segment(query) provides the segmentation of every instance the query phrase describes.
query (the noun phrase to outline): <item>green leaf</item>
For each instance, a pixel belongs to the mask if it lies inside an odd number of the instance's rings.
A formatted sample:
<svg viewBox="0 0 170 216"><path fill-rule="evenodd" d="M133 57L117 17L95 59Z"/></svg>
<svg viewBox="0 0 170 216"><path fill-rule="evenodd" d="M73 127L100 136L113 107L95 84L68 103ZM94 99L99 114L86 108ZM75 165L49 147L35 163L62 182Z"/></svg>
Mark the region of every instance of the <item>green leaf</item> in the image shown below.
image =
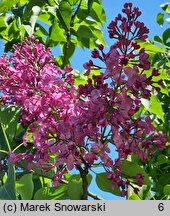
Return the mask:
<svg viewBox="0 0 170 216"><path fill-rule="evenodd" d="M92 175L90 174L88 174L87 177L88 183L88 187L91 183L92 179Z"/></svg>
<svg viewBox="0 0 170 216"><path fill-rule="evenodd" d="M88 77L83 75L83 74L76 70L72 70L72 74L74 75L74 83L78 88L79 85L83 85L87 83L87 81Z"/></svg>
<svg viewBox="0 0 170 216"><path fill-rule="evenodd" d="M6 13L4 17L4 21L6 25L7 26L13 22L14 21L14 17L13 14L10 14Z"/></svg>
<svg viewBox="0 0 170 216"><path fill-rule="evenodd" d="M34 175L32 180L34 185L33 198L34 198L36 192L43 187L44 181L42 184L41 179L41 177L35 176ZM50 182L51 184L51 181Z"/></svg>
<svg viewBox="0 0 170 216"><path fill-rule="evenodd" d="M80 21L80 22L86 19L88 16L89 15L87 7L80 7L78 11L77 12L77 17Z"/></svg>
<svg viewBox="0 0 170 216"><path fill-rule="evenodd" d="M70 5L74 6L78 3L79 3L80 0L69 0L67 1L71 4Z"/></svg>
<svg viewBox="0 0 170 216"><path fill-rule="evenodd" d="M149 111L156 115L164 122L164 114L161 103L160 102L157 97L158 96L152 95L150 99L150 107Z"/></svg>
<svg viewBox="0 0 170 216"><path fill-rule="evenodd" d="M162 36L164 44L165 44L165 46L168 41L169 38L170 40L170 28L169 28L164 31Z"/></svg>
<svg viewBox="0 0 170 216"><path fill-rule="evenodd" d="M22 4L26 4L29 0L20 0L21 5Z"/></svg>
<svg viewBox="0 0 170 216"><path fill-rule="evenodd" d="M97 76L101 74L100 70L98 69L93 69L89 72L91 73L87 76L84 75L85 72L83 73L78 72L80 71L74 70L72 72L74 76L74 81L76 86L87 84L87 80L90 79L92 79L92 83L94 82L92 78L94 74L96 76Z"/></svg>
<svg viewBox="0 0 170 216"><path fill-rule="evenodd" d="M78 36L84 38L88 38L88 39L92 37L94 37L92 32L90 28L91 27L89 27L85 25L80 25L78 29L77 34Z"/></svg>
<svg viewBox="0 0 170 216"><path fill-rule="evenodd" d="M48 33L44 27L39 24L37 24L36 30L34 34L37 36L41 37L45 35L46 36L48 36Z"/></svg>
<svg viewBox="0 0 170 216"><path fill-rule="evenodd" d="M165 195L170 195L170 184L168 184L164 186L163 191Z"/></svg>
<svg viewBox="0 0 170 216"><path fill-rule="evenodd" d="M150 194L150 186L144 185L141 187L139 187L139 190L138 195L141 200L148 200L148 198Z"/></svg>
<svg viewBox="0 0 170 216"><path fill-rule="evenodd" d="M100 190L107 192L109 192L117 196L120 196L120 190L117 186L113 191L112 186L112 181L108 180L107 177L106 173L104 172L102 173L100 173L96 174L96 183Z"/></svg>
<svg viewBox="0 0 170 216"><path fill-rule="evenodd" d="M48 5L52 6L56 5L55 0L47 0L48 4Z"/></svg>
<svg viewBox="0 0 170 216"><path fill-rule="evenodd" d="M164 24L164 14L163 13L159 13L156 18L157 23L161 26Z"/></svg>
<svg viewBox="0 0 170 216"><path fill-rule="evenodd" d="M93 34L96 38L97 39L96 42L97 43L99 44L97 45L102 44L103 46L107 46L107 45L105 41L103 33L102 34L101 30L94 28L93 30Z"/></svg>
<svg viewBox="0 0 170 216"><path fill-rule="evenodd" d="M68 190L68 186L64 184L63 184L58 187L44 187L40 189L36 192L34 196L34 200L61 200L68 199L67 190Z"/></svg>
<svg viewBox="0 0 170 216"><path fill-rule="evenodd" d="M7 26L6 32L10 40L13 39L17 39L19 35L19 29L17 24L17 20L15 19L14 18L13 23L12 21L8 27Z"/></svg>
<svg viewBox="0 0 170 216"><path fill-rule="evenodd" d="M58 67L62 67L63 65L63 56L57 56L55 59L54 63L55 61L55 63Z"/></svg>
<svg viewBox="0 0 170 216"><path fill-rule="evenodd" d="M2 125L7 135L9 143L12 144L12 142L14 138L17 126L18 121L21 108L20 107L16 107L16 106L11 105L9 106L1 106L0 109L0 122ZM1 136L2 136L1 132L0 135Z"/></svg>
<svg viewBox="0 0 170 216"><path fill-rule="evenodd" d="M96 2L93 2L91 9L91 10L90 14L93 19L101 24L102 25L105 21L106 23L106 15L103 8L102 9L102 5Z"/></svg>
<svg viewBox="0 0 170 216"><path fill-rule="evenodd" d="M13 39L9 41L10 42L5 43L5 47L4 52L7 52L5 53L12 51L12 49L13 45L18 43L21 41L17 39Z"/></svg>
<svg viewBox="0 0 170 216"><path fill-rule="evenodd" d="M155 189L156 191L160 191L160 193L163 189L165 185L170 184L170 173L165 173L167 174L162 174L161 176L156 183L156 188Z"/></svg>
<svg viewBox="0 0 170 216"><path fill-rule="evenodd" d="M70 176L69 175L68 182L68 195L71 200L80 200L83 194L82 181L82 179L80 175L78 174L74 174ZM90 174L87 175L88 187L91 183L92 179L92 175Z"/></svg>
<svg viewBox="0 0 170 216"><path fill-rule="evenodd" d="M164 3L166 4L161 4L160 6L166 13L170 14L170 7L169 3Z"/></svg>
<svg viewBox="0 0 170 216"><path fill-rule="evenodd" d="M162 44L162 42L163 42L161 37L159 36L154 36L154 41L157 42L158 42Z"/></svg>
<svg viewBox="0 0 170 216"><path fill-rule="evenodd" d="M152 42L146 41L148 42L138 42L142 49L143 48L144 48L146 52L150 52L155 54L156 53L161 52L165 52L165 50L159 46L156 45L151 43Z"/></svg>
<svg viewBox="0 0 170 216"><path fill-rule="evenodd" d="M86 80L81 76L77 77L74 77L74 82L75 86L79 87L77 86L82 85L83 85L87 83L87 80Z"/></svg>
<svg viewBox="0 0 170 216"><path fill-rule="evenodd" d="M4 134L1 124L0 125L0 149L3 150L9 150L7 146L7 144ZM3 155L4 155L4 154L3 153Z"/></svg>
<svg viewBox="0 0 170 216"><path fill-rule="evenodd" d="M163 164L168 162L168 159L165 155L161 154L159 156L158 154L157 160L158 164Z"/></svg>
<svg viewBox="0 0 170 216"><path fill-rule="evenodd" d="M24 11L24 7L19 6L19 7L12 8L11 10L13 14L11 15L15 15L15 19L19 19L17 18L20 17L22 19Z"/></svg>
<svg viewBox="0 0 170 216"><path fill-rule="evenodd" d="M6 26L4 21L4 17L2 16L0 16L0 28L5 28Z"/></svg>
<svg viewBox="0 0 170 216"><path fill-rule="evenodd" d="M122 173L125 178L127 178L129 175L129 177L134 176L139 173L143 174L144 178L144 184L146 185L150 185L151 183L151 182L148 175L147 174L143 168L137 164L133 162L127 160L123 160L125 161L122 161Z"/></svg>
<svg viewBox="0 0 170 216"><path fill-rule="evenodd" d="M45 23L46 24L51 25L52 23L51 18L51 14L47 13L42 13L38 16L38 20L40 20L40 21Z"/></svg>
<svg viewBox="0 0 170 216"><path fill-rule="evenodd" d="M90 9L89 11L88 8L87 1L86 0L82 0L81 3L80 7L79 7L78 11L76 11L77 18L78 18L80 22L85 20L89 15L89 13ZM79 2L80 4L80 1Z"/></svg>
<svg viewBox="0 0 170 216"><path fill-rule="evenodd" d="M81 198L83 194L82 179L80 175L78 174L74 174L69 178L68 185L68 195L71 200L81 200Z"/></svg>
<svg viewBox="0 0 170 216"><path fill-rule="evenodd" d="M98 47L97 43L95 42L97 42L96 38L81 38L81 41L78 41L78 45L83 48L85 47L91 50L95 49L94 48Z"/></svg>
<svg viewBox="0 0 170 216"><path fill-rule="evenodd" d="M52 17L56 17L57 18L56 14L57 12L57 8L59 7L55 6L49 6L51 7L47 7L47 11L50 16Z"/></svg>
<svg viewBox="0 0 170 216"><path fill-rule="evenodd" d="M8 174L7 179L5 183L0 189L0 200L16 200L15 184L15 174L14 165L10 163L8 165Z"/></svg>
<svg viewBox="0 0 170 216"><path fill-rule="evenodd" d="M58 22L56 18L55 17L52 25L53 26L51 26L49 31L50 33L50 39L57 42L65 42L67 41L66 38L64 30L61 28L59 26Z"/></svg>
<svg viewBox="0 0 170 216"><path fill-rule="evenodd" d="M69 31L70 27L71 18L72 10L71 6L67 0L62 0L59 5L59 9L57 11L57 15L60 22L63 28L67 31Z"/></svg>
<svg viewBox="0 0 170 216"><path fill-rule="evenodd" d="M7 12L9 9L10 8L19 2L21 1L19 0L9 0L11 1L7 0L2 0L0 3L0 13L3 12Z"/></svg>
<svg viewBox="0 0 170 216"><path fill-rule="evenodd" d="M25 12L24 13L24 17L26 18L30 16L31 16L32 12L32 8L35 6L39 6L40 8L45 4L45 0L35 0L37 1L33 0L29 0L28 3L29 4L26 4Z"/></svg>
<svg viewBox="0 0 170 216"><path fill-rule="evenodd" d="M4 176L5 176L5 172L2 172L1 170L0 175L0 181L2 181Z"/></svg>
<svg viewBox="0 0 170 216"><path fill-rule="evenodd" d="M34 185L32 179L32 174L27 174L23 175L17 182L16 180L16 190L20 195L23 201L24 200L28 200L32 199L34 189ZM28 189L29 187L29 191Z"/></svg>
<svg viewBox="0 0 170 216"><path fill-rule="evenodd" d="M139 196L135 193L133 191L132 195L127 199L130 200L141 200Z"/></svg>

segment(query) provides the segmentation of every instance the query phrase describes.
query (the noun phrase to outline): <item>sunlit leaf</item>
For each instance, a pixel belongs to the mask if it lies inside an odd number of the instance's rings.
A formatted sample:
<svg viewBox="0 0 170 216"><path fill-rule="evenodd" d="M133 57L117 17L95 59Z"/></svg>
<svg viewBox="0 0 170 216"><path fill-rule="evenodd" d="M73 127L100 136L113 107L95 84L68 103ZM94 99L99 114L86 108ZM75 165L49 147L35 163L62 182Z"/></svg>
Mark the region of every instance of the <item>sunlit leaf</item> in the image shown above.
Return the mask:
<svg viewBox="0 0 170 216"><path fill-rule="evenodd" d="M170 184L168 184L164 186L163 191L165 195L170 195Z"/></svg>
<svg viewBox="0 0 170 216"><path fill-rule="evenodd" d="M77 174L73 174L70 178L68 182L68 194L71 200L80 200L83 194L82 180L81 176Z"/></svg>
<svg viewBox="0 0 170 216"><path fill-rule="evenodd" d="M48 36L48 32L47 31L43 26L39 24L36 28L36 30L34 34L37 36L40 36L41 37L45 35L46 36Z"/></svg>
<svg viewBox="0 0 170 216"><path fill-rule="evenodd" d="M8 11L9 7L10 8L19 2L21 1L19 0L9 0L11 1L7 0L2 0L0 3L0 13L3 12Z"/></svg>
<svg viewBox="0 0 170 216"><path fill-rule="evenodd" d="M34 185L32 179L32 174L27 174L23 175L17 182L16 180L16 190L20 195L23 200L28 200L32 199L34 189ZM29 187L29 191L28 189Z"/></svg>
<svg viewBox="0 0 170 216"><path fill-rule="evenodd" d="M51 17L52 16L48 13L42 13L38 16L38 20L39 20L44 23L50 25L52 24Z"/></svg>
<svg viewBox="0 0 170 216"><path fill-rule="evenodd" d="M21 5L22 4L26 4L29 0L20 0Z"/></svg>
<svg viewBox="0 0 170 216"><path fill-rule="evenodd" d="M102 5L96 2L93 2L92 7L91 5L91 10L90 14L94 20L95 20L101 24L104 24L102 23L106 22L106 15L103 8L102 9Z"/></svg>
<svg viewBox="0 0 170 216"><path fill-rule="evenodd" d="M68 180L68 194L70 199L73 200L80 200L83 194L82 178L81 177L79 174L73 174ZM88 185L90 185L92 178L93 177L89 174L87 175Z"/></svg>
<svg viewBox="0 0 170 216"><path fill-rule="evenodd" d="M34 196L34 200L58 200L67 199L69 198L67 194L68 186L63 184L58 187L45 187L41 188L38 190L37 191Z"/></svg>
<svg viewBox="0 0 170 216"><path fill-rule="evenodd" d="M50 39L52 39L54 41L59 42L57 41L62 42L66 42L66 40L65 31L61 28L59 26L58 22L56 18L55 17L52 25L53 26L51 26L49 31L50 33Z"/></svg>
<svg viewBox="0 0 170 216"><path fill-rule="evenodd" d="M165 12L170 14L170 4L168 3L163 3L165 4L161 4L160 6Z"/></svg>
<svg viewBox="0 0 170 216"><path fill-rule="evenodd" d="M157 52L165 52L165 50L159 46L156 45L148 41L146 42L139 42L139 45L143 48L145 48L146 53L147 51L151 52L155 54Z"/></svg>
<svg viewBox="0 0 170 216"><path fill-rule="evenodd" d="M139 190L138 195L141 200L148 200L148 198L150 194L150 186L146 185L141 186L143 187L139 187Z"/></svg>
<svg viewBox="0 0 170 216"><path fill-rule="evenodd" d="M133 191L132 195L127 199L130 200L141 200L139 196L135 193Z"/></svg>
<svg viewBox="0 0 170 216"><path fill-rule="evenodd" d="M70 25L71 19L72 9L70 5L67 0L63 0L59 3L59 7L57 11L57 15L60 22L63 28L67 31L70 29Z"/></svg>
<svg viewBox="0 0 170 216"><path fill-rule="evenodd" d="M154 95L152 95L150 101L150 110L149 108L150 112L151 112L156 115L164 122L164 114L161 103L160 102L156 96Z"/></svg>

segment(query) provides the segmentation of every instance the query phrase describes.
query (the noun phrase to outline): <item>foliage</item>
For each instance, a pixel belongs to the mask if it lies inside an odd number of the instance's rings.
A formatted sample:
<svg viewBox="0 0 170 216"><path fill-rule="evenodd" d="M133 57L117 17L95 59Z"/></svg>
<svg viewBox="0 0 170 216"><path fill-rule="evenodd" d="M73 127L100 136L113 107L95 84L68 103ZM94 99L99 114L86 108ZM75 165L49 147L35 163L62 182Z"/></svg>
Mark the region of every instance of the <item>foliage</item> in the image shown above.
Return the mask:
<svg viewBox="0 0 170 216"><path fill-rule="evenodd" d="M106 19L104 11L101 4L101 0L91 0L87 1L83 0L50 0L40 0L36 1L32 0L21 0L11 1L1 0L0 13L1 13L0 20L0 37L5 43L5 51L11 51L13 44L16 44L22 41L25 37L33 35L43 43L47 47L51 47L60 46L61 56L58 56L55 63L59 66L63 68L68 64L77 46L83 48L88 48L92 49L98 46L99 42L105 45L104 37L99 27L102 26Z"/></svg>
<svg viewBox="0 0 170 216"><path fill-rule="evenodd" d="M104 51L105 43L101 28L106 19L101 0L46 0L42 1L24 0L1 0L0 5L0 37L5 43L5 52L10 51L10 58L5 54L0 59L0 89L1 93L0 122L0 199L55 199L88 199L88 195L96 200L101 198L89 192L88 188L95 174L96 185L103 191L109 192L117 196L125 196L129 200L164 199L169 199L170 191L169 161L170 149L170 106L169 102L170 68L170 53L169 28L165 30L162 36L155 36L153 42L147 39L148 30L144 23L138 21L141 13L137 7L133 8L132 3L126 3L122 11L108 26L109 37L114 41L108 52ZM71 59L77 46L84 48L92 49L92 60L84 64L85 72L81 73L71 68ZM157 24L164 25L164 19L169 13L169 3L161 6L164 12L157 14ZM59 46L62 54L56 58L51 55L51 48ZM80 174L72 174L71 170L75 170ZM97 59L101 61L102 67L99 62L95 63ZM102 172L95 171L102 167ZM118 154L115 160L115 149ZM29 192L26 190L29 185Z"/></svg>

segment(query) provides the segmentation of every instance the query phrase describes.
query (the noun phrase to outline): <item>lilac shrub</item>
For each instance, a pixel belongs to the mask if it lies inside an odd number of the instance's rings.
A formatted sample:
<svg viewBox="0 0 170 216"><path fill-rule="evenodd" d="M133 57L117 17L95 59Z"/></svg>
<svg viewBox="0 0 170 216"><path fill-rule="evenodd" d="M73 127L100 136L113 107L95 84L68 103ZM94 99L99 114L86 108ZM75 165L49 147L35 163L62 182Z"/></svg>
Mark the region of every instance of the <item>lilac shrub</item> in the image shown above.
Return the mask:
<svg viewBox="0 0 170 216"><path fill-rule="evenodd" d="M9 161L16 164L26 161L30 170L36 168L42 170L46 175L53 169L53 185L58 186L63 178L63 175L74 168L79 169L88 170L92 169L95 162L102 165L107 174L107 178L112 182L112 189L119 187L121 190L121 195L125 196L127 192L127 187L130 183L122 177L122 172L121 165L123 160L127 159L129 155L136 155L142 160L148 160L150 155L156 151L164 149L166 141L165 135L157 131L152 124L149 116L140 115L141 98L149 98L154 88L152 78L159 75L158 70L153 68L151 76L147 77L144 72L150 69L149 56L145 51L138 43L138 41L145 41L149 30L138 19L141 14L138 8L133 8L131 3L126 3L122 11L125 15L125 18L120 14L112 21L108 27L109 36L116 42L110 47L109 53L104 53L104 48L101 44L99 48L92 51L92 58L99 58L105 65L106 69L97 76L94 75L88 79L86 84L76 87L72 70L68 67L63 71L55 65L49 49L47 49L37 40L32 37L28 37L20 44L15 45L12 56L8 59L6 55L0 58L0 91L4 93L1 97L3 105L12 104L22 107L20 118L20 124L28 130L23 137L23 141L26 151L22 153L17 153L9 152ZM86 71L85 76L91 74L91 70L96 67L91 59L89 62L84 64ZM139 173L135 176L131 176L139 187L143 185L143 175ZM110 149L111 145L115 146L118 156L115 160ZM53 154L54 160L49 157ZM135 188L136 193L139 189ZM30 143L34 145L29 147Z"/></svg>

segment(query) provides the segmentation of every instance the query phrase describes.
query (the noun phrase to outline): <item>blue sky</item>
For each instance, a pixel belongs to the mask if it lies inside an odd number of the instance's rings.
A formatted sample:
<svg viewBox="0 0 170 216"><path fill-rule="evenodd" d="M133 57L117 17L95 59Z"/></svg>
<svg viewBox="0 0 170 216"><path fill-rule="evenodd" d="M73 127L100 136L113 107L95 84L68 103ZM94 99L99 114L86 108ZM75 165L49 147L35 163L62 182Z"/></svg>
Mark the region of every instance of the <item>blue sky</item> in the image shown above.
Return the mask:
<svg viewBox="0 0 170 216"><path fill-rule="evenodd" d="M152 38L156 35L162 35L163 32L167 26L166 24L162 29L157 23L156 25L156 16L160 11L161 13L160 5L164 3L166 3L166 1L158 0L132 0L130 1L134 4L132 5L139 7L142 12L142 17L141 15L140 21L144 22L146 26L150 29L149 38L150 39L154 39ZM105 10L107 17L107 21L102 30L104 34L106 42L108 44L108 48L114 42L108 38L107 29L108 24L111 22L118 13L120 13L123 6L127 1L123 0L116 0L118 1L110 0L103 0L103 6ZM72 60L72 67L81 71L82 72L83 70L83 66L82 68L83 63L87 62L91 57L91 52L87 50L84 51L79 48L77 48L77 49L74 56ZM109 193L104 193L99 190L95 184L95 183L94 179L90 187L90 191L97 194L107 200L109 200L122 199L119 197L117 197ZM3 50L3 46L1 42L0 43L0 54L1 56Z"/></svg>

